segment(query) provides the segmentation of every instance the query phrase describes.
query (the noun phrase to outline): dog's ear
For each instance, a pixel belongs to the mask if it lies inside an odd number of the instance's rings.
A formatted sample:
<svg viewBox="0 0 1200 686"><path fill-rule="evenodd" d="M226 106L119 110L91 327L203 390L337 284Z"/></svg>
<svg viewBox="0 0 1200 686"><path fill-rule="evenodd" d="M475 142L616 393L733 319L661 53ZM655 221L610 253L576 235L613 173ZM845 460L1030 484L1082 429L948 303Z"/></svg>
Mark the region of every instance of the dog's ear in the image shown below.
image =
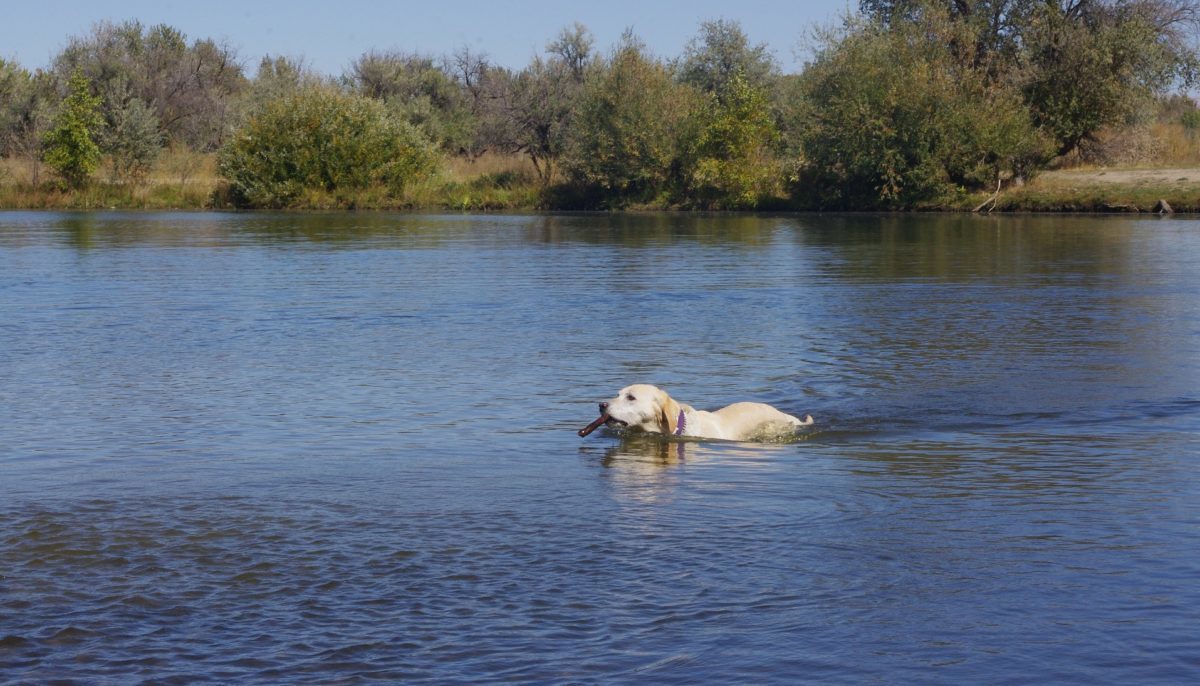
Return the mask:
<svg viewBox="0 0 1200 686"><path fill-rule="evenodd" d="M667 435L673 435L677 429L680 410L679 406L666 392L659 389L657 398L656 398L659 408L658 424L660 433Z"/></svg>

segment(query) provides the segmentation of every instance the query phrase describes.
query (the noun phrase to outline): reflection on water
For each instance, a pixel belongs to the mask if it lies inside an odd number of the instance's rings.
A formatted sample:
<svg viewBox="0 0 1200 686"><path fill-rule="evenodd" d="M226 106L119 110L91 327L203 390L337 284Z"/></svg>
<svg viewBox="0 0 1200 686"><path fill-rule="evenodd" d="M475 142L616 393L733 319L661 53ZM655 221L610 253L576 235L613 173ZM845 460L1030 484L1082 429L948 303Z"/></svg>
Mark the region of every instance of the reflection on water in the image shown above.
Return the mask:
<svg viewBox="0 0 1200 686"><path fill-rule="evenodd" d="M1200 554L1200 222L1181 218L645 215L489 216L384 214L0 213L0 683L301 683L384 682L972 683L1014 679L1059 683L1189 683L1196 680ZM601 431L582 441L574 434L616 387L652 382L699 409L756 399L819 422L798 441L773 444L680 441Z"/></svg>

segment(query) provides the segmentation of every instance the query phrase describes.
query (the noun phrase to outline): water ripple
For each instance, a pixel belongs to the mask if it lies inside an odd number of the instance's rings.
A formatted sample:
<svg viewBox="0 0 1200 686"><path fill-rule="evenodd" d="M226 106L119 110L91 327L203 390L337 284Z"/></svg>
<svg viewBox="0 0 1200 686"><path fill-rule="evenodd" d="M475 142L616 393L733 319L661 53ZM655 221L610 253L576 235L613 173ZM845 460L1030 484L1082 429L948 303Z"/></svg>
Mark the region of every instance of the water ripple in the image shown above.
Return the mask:
<svg viewBox="0 0 1200 686"><path fill-rule="evenodd" d="M1200 234L1189 220L946 217L498 216L0 213L0 676L0 683L192 684L403 683L970 683L994 681L1184 683L1196 682L1200 509L1200 309ZM819 420L799 441L768 444L663 441L602 431L581 442L573 432L590 419L596 403L630 381L653 381L700 408L754 397Z"/></svg>

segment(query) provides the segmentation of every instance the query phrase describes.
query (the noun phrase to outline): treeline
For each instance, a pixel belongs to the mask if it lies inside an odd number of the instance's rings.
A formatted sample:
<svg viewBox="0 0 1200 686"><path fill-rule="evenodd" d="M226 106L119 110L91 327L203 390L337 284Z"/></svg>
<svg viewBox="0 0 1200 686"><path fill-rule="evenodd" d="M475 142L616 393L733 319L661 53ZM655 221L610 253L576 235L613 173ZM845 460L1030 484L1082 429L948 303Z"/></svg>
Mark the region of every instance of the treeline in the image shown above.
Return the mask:
<svg viewBox="0 0 1200 686"><path fill-rule="evenodd" d="M765 45L753 43L735 21L706 21L679 57L656 57L632 32L602 51L584 26L567 27L521 70L506 69L467 47L442 57L395 51L368 51L336 78L315 73L297 59L264 57L252 76L231 48L208 39L192 40L173 27L101 23L85 36L73 38L47 69L32 71L0 59L0 156L27 162L31 184L76 188L94 183L139 184L163 152L216 155L228 198L245 207L287 207L307 204L315 193L336 200L371 191L402 202L407 188L436 179L448 163L499 154L528 158L537 205L566 208L668 207L738 209L917 207L951 195L1020 183L1064 155L1078 154L1106 130L1137 123L1170 92L1193 86L1198 62L1192 45L1200 3L1187 0L996 0L992 1L862 0L859 11L834 28L814 32L812 57L800 73L784 73ZM1194 102L1180 116L1197 120Z"/></svg>

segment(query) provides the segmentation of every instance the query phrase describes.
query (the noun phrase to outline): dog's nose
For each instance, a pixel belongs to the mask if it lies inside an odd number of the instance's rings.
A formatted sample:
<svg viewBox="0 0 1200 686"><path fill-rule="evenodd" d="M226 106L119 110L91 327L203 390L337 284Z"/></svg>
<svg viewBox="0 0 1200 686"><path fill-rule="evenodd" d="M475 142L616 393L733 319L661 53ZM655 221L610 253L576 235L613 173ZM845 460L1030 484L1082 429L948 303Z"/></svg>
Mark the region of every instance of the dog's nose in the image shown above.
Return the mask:
<svg viewBox="0 0 1200 686"><path fill-rule="evenodd" d="M609 405L610 404L606 402L603 402L599 403L599 408L601 413L606 413Z"/></svg>

